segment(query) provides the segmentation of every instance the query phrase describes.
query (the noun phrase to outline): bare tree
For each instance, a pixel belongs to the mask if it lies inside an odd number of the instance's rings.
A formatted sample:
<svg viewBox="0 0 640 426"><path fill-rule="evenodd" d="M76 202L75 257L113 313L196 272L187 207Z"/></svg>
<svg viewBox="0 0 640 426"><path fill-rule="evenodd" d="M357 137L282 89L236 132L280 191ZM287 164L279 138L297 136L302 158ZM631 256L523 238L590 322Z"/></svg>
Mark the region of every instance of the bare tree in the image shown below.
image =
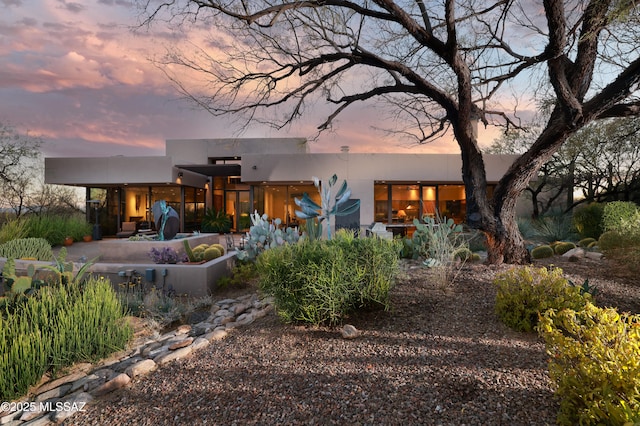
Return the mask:
<svg viewBox="0 0 640 426"><path fill-rule="evenodd" d="M17 218L26 211L28 195L35 177L33 172L36 160L39 156L39 149L42 143L39 138L26 134L21 134L12 126L0 123L0 204L13 210Z"/></svg>
<svg viewBox="0 0 640 426"><path fill-rule="evenodd" d="M318 130L326 130L343 110L364 101L385 100L395 114L415 120L414 126L397 130L425 142L444 135L451 129L462 156L462 177L466 188L468 224L486 232L490 263L522 263L530 259L516 224L515 203L531 180L572 133L600 118L640 114L640 103L635 95L640 78L638 12L634 2L625 0L543 0L541 4L527 0L396 1L390 0L285 0L171 0L158 3L147 0L142 4L146 24L160 20L214 30L217 36L195 58L177 54L167 59L165 70L185 93L213 114L244 114L246 120L264 120L267 116L275 126L284 126L299 118L320 94L333 108ZM513 92L522 100L525 96L552 99L552 112L537 140L511 166L488 198L485 165L474 128L476 121L518 128L516 115L500 106ZM202 97L170 69L176 65L187 68L179 72L197 72L207 77L208 90Z"/></svg>
<svg viewBox="0 0 640 426"><path fill-rule="evenodd" d="M607 119L593 122L573 134L540 169L537 178L531 181L525 191L532 201L532 217L537 218L555 207L568 212L580 204L618 200L633 201L640 200L640 117ZM495 154L522 154L539 135L542 129L539 125L531 124L527 131L517 130L507 132L493 142L484 152ZM578 199L574 199L574 193L579 193Z"/></svg>

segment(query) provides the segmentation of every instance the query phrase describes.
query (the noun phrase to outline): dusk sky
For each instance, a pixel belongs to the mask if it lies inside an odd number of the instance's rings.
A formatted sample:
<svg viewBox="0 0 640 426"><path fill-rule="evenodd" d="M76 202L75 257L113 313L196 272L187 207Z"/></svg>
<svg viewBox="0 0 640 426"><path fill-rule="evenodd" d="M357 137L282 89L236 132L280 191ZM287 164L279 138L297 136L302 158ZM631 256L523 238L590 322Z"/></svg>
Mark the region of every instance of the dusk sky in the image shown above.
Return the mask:
<svg viewBox="0 0 640 426"><path fill-rule="evenodd" d="M219 138L239 136L228 123L196 108L193 104L181 99L168 80L149 60L163 55L171 38L180 39L182 34L167 35L166 29L154 27L155 33L131 32L138 19L138 11L125 0L100 0L78 3L61 0L0 0L0 116L0 123L10 124L25 132L40 136L44 140L43 152L45 156L58 157L64 156L163 155L165 139ZM416 147L397 141L369 128L371 121L360 119L377 113L374 109L366 108L342 115L334 132L323 136L311 145L312 152L338 152L341 145L349 145L352 152L458 152L454 142ZM280 133L264 127L249 128L239 137L310 137L324 117L319 113L305 117L305 121ZM480 138L489 143L497 133L481 131Z"/></svg>

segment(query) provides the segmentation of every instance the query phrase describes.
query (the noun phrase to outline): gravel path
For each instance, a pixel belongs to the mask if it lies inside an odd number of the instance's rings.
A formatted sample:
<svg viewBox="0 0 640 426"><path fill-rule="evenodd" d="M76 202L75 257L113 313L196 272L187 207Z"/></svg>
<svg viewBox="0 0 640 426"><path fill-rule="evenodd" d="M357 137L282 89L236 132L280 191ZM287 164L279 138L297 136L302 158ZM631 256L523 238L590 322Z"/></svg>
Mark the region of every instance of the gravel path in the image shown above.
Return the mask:
<svg viewBox="0 0 640 426"><path fill-rule="evenodd" d="M216 342L186 359L165 366L146 377L134 380L129 387L93 402L86 412L76 414L68 424L96 425L113 424L158 425L333 425L554 425L557 408L548 380L544 345L536 335L513 332L499 322L493 312L495 292L490 282L499 269L476 264L466 268L456 283L445 289L436 287L424 268L404 263L402 276L392 294L393 311L389 312L367 312L347 320L363 332L354 340L344 340L336 329L282 325L273 313L247 327L234 330L225 340ZM636 309L640 306L637 288L592 279L592 284L599 284L603 296L626 297Z"/></svg>

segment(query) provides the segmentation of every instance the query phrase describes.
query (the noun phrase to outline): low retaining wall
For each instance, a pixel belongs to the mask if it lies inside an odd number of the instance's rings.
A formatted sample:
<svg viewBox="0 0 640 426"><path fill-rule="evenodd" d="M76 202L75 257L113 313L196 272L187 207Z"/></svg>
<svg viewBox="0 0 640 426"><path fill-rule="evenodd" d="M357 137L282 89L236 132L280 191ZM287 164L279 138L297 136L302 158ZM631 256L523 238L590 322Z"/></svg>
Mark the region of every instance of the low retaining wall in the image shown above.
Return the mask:
<svg viewBox="0 0 640 426"><path fill-rule="evenodd" d="M173 248L176 252L184 254L184 241L187 240L192 248L200 244L215 244L220 242L220 235L216 233L207 233L169 240L160 241L156 240L145 240L135 241L127 239L119 239L107 240L100 242L100 254L99 261L108 263L123 262L129 263L134 262L141 262L148 263L150 260L149 253L153 247L159 249L166 247Z"/></svg>
<svg viewBox="0 0 640 426"><path fill-rule="evenodd" d="M99 255L87 272L109 279L117 289L119 283L126 282L135 270L142 278L141 284L149 290L153 284L159 288L172 286L176 293L196 297L201 297L215 293L218 281L221 277L230 275L236 261L236 252L232 251L216 259L201 264L156 264L151 262L149 251L153 248L172 247L179 253L184 253L183 239L163 241L144 241L110 240L91 243L93 248L97 248L98 252L91 252L90 256ZM16 259L16 274L25 276L28 265L33 264L41 274L45 273L43 266L53 264L49 262ZM196 236L188 237L189 244L193 247L203 243L210 244L219 243L220 234L201 234ZM78 271L83 263L74 262L74 271ZM0 258L0 270L4 265L7 258ZM75 258L66 257L71 261Z"/></svg>
<svg viewBox="0 0 640 426"><path fill-rule="evenodd" d="M158 288L168 288L170 284L178 294L184 294L194 297L200 297L215 294L219 278L230 275L236 260L236 252L234 251L208 262L199 264L165 264L143 263L96 263L88 270L92 273L107 278L115 285L127 281L134 271L140 274L142 278L141 284L148 290L153 284Z"/></svg>

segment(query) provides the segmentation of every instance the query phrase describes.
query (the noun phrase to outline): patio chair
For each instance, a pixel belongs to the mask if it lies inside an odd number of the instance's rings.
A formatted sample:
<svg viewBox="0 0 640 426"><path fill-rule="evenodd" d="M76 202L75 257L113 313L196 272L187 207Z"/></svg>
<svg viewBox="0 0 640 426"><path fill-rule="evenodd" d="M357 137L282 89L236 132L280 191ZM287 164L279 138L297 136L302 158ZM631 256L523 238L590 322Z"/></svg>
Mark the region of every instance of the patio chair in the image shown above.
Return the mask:
<svg viewBox="0 0 640 426"><path fill-rule="evenodd" d="M127 238L135 234L137 229L136 227L137 223L135 222L122 222L121 230L116 235L117 238Z"/></svg>

